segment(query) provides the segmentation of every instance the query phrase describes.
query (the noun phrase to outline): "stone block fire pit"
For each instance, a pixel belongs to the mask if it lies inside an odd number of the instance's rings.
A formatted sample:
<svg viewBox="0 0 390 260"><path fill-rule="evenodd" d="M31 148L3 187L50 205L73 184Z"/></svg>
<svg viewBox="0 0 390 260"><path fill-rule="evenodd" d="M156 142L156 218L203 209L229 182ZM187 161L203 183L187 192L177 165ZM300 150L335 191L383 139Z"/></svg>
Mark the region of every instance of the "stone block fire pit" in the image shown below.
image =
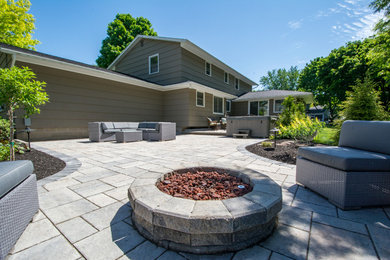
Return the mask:
<svg viewBox="0 0 390 260"><path fill-rule="evenodd" d="M174 171L178 173L184 173L202 171L213 171L226 173L239 178L246 184L250 185L252 191L240 197L218 200L196 200L174 197L159 190L156 185L167 176L163 174L160 179L142 179L134 182L129 189L129 198L132 209L132 219L135 226L142 235L160 246L173 250L201 254L205 254L235 251L247 247L264 239L270 235L275 226L277 215L282 207L282 198L280 186L266 176L256 171L245 169L239 171L235 170L210 167L193 167Z"/></svg>

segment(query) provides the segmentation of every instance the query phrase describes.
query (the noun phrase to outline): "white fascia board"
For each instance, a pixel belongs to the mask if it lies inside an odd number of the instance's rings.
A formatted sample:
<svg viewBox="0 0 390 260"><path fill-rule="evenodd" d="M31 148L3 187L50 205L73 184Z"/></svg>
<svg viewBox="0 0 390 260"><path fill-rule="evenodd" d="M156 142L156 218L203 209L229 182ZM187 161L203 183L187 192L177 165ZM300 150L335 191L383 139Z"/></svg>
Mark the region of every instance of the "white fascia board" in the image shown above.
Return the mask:
<svg viewBox="0 0 390 260"><path fill-rule="evenodd" d="M128 76L124 75L116 74L95 69L81 66L76 64L69 63L40 56L19 52L13 50L9 50L8 53L14 54L16 61L24 62L48 67L87 75L95 77L100 78L111 80L119 82L147 88L161 91L162 86L160 85L148 82ZM1 51L6 52L8 51L2 48Z"/></svg>
<svg viewBox="0 0 390 260"><path fill-rule="evenodd" d="M237 102L254 101L262 101L272 99L276 100L285 99L288 95L284 96L271 96L263 98L247 98L239 100L233 100L233 102ZM302 97L307 102L313 102L313 94L309 93L305 93L303 94L293 95L293 97Z"/></svg>
<svg viewBox="0 0 390 260"><path fill-rule="evenodd" d="M200 92L203 92L228 99L232 99L237 98L237 96L221 91L206 86L195 82L189 81L181 83L164 86L162 87L163 91L168 91L188 88L189 89L194 89Z"/></svg>

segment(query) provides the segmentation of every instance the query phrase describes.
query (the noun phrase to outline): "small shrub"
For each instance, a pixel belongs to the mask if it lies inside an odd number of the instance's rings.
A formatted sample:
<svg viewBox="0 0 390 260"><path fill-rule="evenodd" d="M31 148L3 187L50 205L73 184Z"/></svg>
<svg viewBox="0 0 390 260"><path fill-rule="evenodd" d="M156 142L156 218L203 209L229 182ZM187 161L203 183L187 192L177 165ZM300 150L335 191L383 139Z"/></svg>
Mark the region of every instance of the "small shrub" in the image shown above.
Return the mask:
<svg viewBox="0 0 390 260"><path fill-rule="evenodd" d="M0 161L4 161L9 160L10 152L10 148L8 144L6 144L0 143Z"/></svg>
<svg viewBox="0 0 390 260"><path fill-rule="evenodd" d="M8 120L6 119L2 119L0 116L0 141L2 141L9 140L10 134L10 125Z"/></svg>
<svg viewBox="0 0 390 260"><path fill-rule="evenodd" d="M303 101L299 99L295 98L291 96L289 96L282 102L283 109L282 113L281 113L277 122L277 126L284 125L290 125L294 118L298 117L301 118L305 117L305 106Z"/></svg>
<svg viewBox="0 0 390 260"><path fill-rule="evenodd" d="M365 120L369 121L376 120L389 120L389 114L385 110L380 100L380 95L379 91L376 91L377 85L369 78L365 78L363 82L359 80L357 81L355 86L352 86L352 91L346 91L347 98L340 106L341 110L339 119L335 121L335 126L337 130L334 138L337 143L339 140L342 123L347 120Z"/></svg>
<svg viewBox="0 0 390 260"><path fill-rule="evenodd" d="M274 146L273 145L272 142L263 142L261 143L262 147L266 148L270 148Z"/></svg>
<svg viewBox="0 0 390 260"><path fill-rule="evenodd" d="M322 122L320 122L317 118L313 120L309 117L305 117L301 118L297 116L292 119L292 121L290 125L283 126L285 125L280 125L279 139L280 138L292 139L299 140L307 141L312 141L318 131L326 125Z"/></svg>

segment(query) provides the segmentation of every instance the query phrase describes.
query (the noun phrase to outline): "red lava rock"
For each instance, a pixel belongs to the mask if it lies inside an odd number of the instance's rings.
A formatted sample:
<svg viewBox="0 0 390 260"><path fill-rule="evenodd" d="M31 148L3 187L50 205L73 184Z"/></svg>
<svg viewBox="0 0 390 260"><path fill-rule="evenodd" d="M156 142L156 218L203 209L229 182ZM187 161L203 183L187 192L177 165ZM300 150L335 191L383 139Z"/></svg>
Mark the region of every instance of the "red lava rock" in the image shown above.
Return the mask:
<svg viewBox="0 0 390 260"><path fill-rule="evenodd" d="M173 172L169 174L161 181L156 185L160 190L175 197L197 200L220 200L242 196L251 191L252 191L252 187L248 184L244 183L241 179L223 172L213 171L203 171L189 172L181 173ZM240 184L243 188L237 188Z"/></svg>

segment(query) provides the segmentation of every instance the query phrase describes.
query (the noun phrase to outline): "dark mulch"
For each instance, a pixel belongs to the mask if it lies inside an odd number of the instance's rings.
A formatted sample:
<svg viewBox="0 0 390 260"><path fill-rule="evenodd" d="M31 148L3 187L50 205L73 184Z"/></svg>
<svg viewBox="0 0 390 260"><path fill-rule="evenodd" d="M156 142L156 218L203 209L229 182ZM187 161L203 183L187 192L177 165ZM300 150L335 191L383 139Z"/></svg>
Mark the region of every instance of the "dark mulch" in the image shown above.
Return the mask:
<svg viewBox="0 0 390 260"><path fill-rule="evenodd" d="M175 197L197 200L219 200L236 197L244 195L252 190L252 187L248 184L244 183L241 179L226 173L221 173L214 171L195 171L197 172L178 173L174 172L168 175L156 185L160 190Z"/></svg>
<svg viewBox="0 0 390 260"><path fill-rule="evenodd" d="M275 150L270 149L268 148L264 148L261 144L261 142L246 147L247 150L257 155L270 159L290 164L296 164L296 160L297 152L299 147L310 146L324 146L321 144L316 144L312 143L308 144L305 142L301 142L299 141L295 142L292 140L287 140L283 139L281 140L277 140L277 145ZM269 142L273 142L273 140L266 140Z"/></svg>
<svg viewBox="0 0 390 260"><path fill-rule="evenodd" d="M62 170L65 166L65 162L57 158L37 150L33 149L32 148L30 152L26 152L22 154L15 154L16 160L30 160L33 162L34 168L34 172L36 175L38 180L47 177L56 173Z"/></svg>

